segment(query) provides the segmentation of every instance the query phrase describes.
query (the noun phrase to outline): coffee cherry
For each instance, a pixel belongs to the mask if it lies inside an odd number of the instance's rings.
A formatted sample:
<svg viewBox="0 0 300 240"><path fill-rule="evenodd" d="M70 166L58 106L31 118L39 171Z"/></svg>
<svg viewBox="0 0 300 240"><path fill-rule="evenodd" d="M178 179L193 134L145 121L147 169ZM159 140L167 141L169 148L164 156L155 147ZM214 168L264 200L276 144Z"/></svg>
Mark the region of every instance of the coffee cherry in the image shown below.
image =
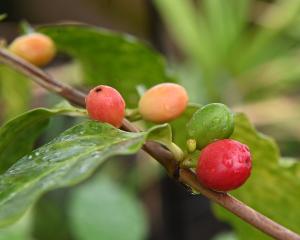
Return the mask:
<svg viewBox="0 0 300 240"><path fill-rule="evenodd" d="M56 51L55 45L51 38L43 34L37 33L29 33L31 34L24 35L17 38L10 44L9 49L11 52L15 54L29 62L37 66L43 66L50 62L54 58Z"/></svg>
<svg viewBox="0 0 300 240"><path fill-rule="evenodd" d="M202 184L208 188L218 191L224 192L235 189L242 185L246 181L250 175L252 166L251 157L249 150L247 146L237 141L229 139L225 139L216 141L206 146L202 151L199 158L196 170L197 178Z"/></svg>
<svg viewBox="0 0 300 240"><path fill-rule="evenodd" d="M142 117L147 120L151 121L155 123L160 123L167 122L176 118L182 114L185 110L188 102L188 96L184 88L178 84L170 83L163 83L155 86L151 88L147 91L145 93L141 98L139 102L139 111Z"/></svg>
<svg viewBox="0 0 300 240"><path fill-rule="evenodd" d="M109 86L99 85L91 90L85 99L86 103L86 107L88 114L91 119L99 121L108 123L118 128L121 126L125 115L125 102L120 93L115 89Z"/></svg>
<svg viewBox="0 0 300 240"><path fill-rule="evenodd" d="M187 134L189 139L195 139L197 143L197 148L201 149L211 142L215 140L229 138L232 133L234 129L234 123L233 114L227 106L223 104L219 103L211 103L213 104L208 104L204 106L194 113L191 119L187 124Z"/></svg>

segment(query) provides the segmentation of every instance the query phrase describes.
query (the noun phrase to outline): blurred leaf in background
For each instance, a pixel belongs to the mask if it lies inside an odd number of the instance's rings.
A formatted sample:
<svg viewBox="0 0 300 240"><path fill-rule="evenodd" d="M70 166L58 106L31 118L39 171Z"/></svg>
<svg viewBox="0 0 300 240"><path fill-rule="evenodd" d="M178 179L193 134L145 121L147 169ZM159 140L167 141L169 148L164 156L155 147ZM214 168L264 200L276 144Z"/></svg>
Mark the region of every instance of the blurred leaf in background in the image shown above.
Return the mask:
<svg viewBox="0 0 300 240"><path fill-rule="evenodd" d="M141 204L133 193L120 186L110 177L102 173L101 176L97 176L92 180L82 185L72 193L72 198L69 207L69 214L71 223L71 227L75 235L76 239L87 240L110 239L135 240L144 239L147 233L147 220L143 208Z"/></svg>
<svg viewBox="0 0 300 240"><path fill-rule="evenodd" d="M182 130L186 128L187 121L188 122L192 116L201 106L197 104L194 104L190 103L187 107L184 113L178 118L170 122L171 127L172 125L173 135L173 142L183 149L184 149L186 148L187 132Z"/></svg>
<svg viewBox="0 0 300 240"><path fill-rule="evenodd" d="M31 238L32 222L32 212L30 211L28 211L18 222L10 226L3 228L0 229L0 240L33 240L32 236Z"/></svg>
<svg viewBox="0 0 300 240"><path fill-rule="evenodd" d="M4 65L0 65L0 96L2 108L0 115L0 122L8 119L14 117L28 109L30 105L30 101L32 97L31 94L31 85L30 81L25 76L14 70Z"/></svg>
<svg viewBox="0 0 300 240"><path fill-rule="evenodd" d="M149 47L142 43L132 36L111 32L107 30L85 25L58 25L54 26L43 27L38 30L50 36L55 42L60 51L68 54L76 59L81 63L84 76L84 83L88 86L93 86L101 84L106 84L116 88L121 92L125 99L128 107L134 107L137 105L138 97L136 86L142 84L146 87L150 87L158 83L174 81L171 75L167 72L164 58Z"/></svg>
<svg viewBox="0 0 300 240"><path fill-rule="evenodd" d="M293 0L278 0L273 3L245 0L204 0L195 4L190 1L178 0L175 5L172 0L155 0L177 42L187 57L184 63L175 63L175 68L180 64L181 81L188 89L192 99L202 104L206 102L221 101L231 105L240 105L242 111L245 103L251 103L291 93L296 93L299 88L300 71L298 70L299 36L293 29L299 30L297 26L300 2ZM131 36L118 34L90 26L76 25L60 25L39 28L53 38L61 51L73 57L75 64L70 66L69 71L83 79L86 86L101 84L112 85L122 92L129 106L136 106L138 96L136 86L143 83L146 88L163 81L174 81L164 60L160 55ZM125 147L115 142L111 149L101 142L104 154L99 159L91 155L93 150L93 136L100 142L101 129L89 125L98 131L97 136L90 134L81 134L81 130L68 130L53 141L23 158L12 167L13 174L8 173L2 176L1 180L11 187L1 193L5 200L0 207L0 217L20 214L7 197L14 193L14 202L22 203L21 210L25 203L32 204L41 193L53 188L72 184L87 177L110 153L135 153L146 138L134 134L130 135ZM236 129L233 138L249 145L253 155L254 168L252 176L246 185L233 193L236 197L275 220L292 229L299 232L297 217L300 213L297 205L300 195L295 189L299 189L299 181L300 173L299 164L292 161L279 162L279 150L271 139L257 133L244 115L236 115ZM147 231L147 224L143 211L134 194L123 189L110 177L106 175L96 178L75 190L70 208L72 227L78 239L92 239L90 233L96 240L99 235L104 238L139 239L144 237ZM25 107L28 86L18 82L19 77L9 69L0 70L0 78L11 76L11 81L1 81L1 96L6 102L14 96L20 100L10 103L8 116L13 116ZM222 209L216 206L216 215L232 224L239 239L263 239L267 237ZM25 118L24 122L32 127L34 135L27 131L21 133L12 131L15 135L20 134L21 139L28 135L32 138L30 145L21 150L5 168L26 154L39 133L36 127L44 128L51 114L46 112L32 122ZM189 107L183 116L171 123L174 130L175 143L185 146L185 137L182 133L183 126L197 107ZM32 191L19 191L18 187L25 183L32 187ZM1 147L12 151L7 144L13 138L11 134ZM78 157L79 151L86 155L84 161ZM263 9L257 17L256 13L260 3ZM81 136L85 138L87 146L82 146ZM104 133L105 142L113 137ZM283 116L288 109L280 105ZM46 150L51 152L51 161L47 157ZM66 143L69 137L74 140L73 144ZM235 235L219 236L232 239ZM10 132L5 124L3 132ZM34 174L29 174L28 169L33 170ZM120 132L113 132L119 137ZM264 108L259 110L264 113ZM62 145L57 144L61 140ZM268 119L274 120L272 116Z"/></svg>
<svg viewBox="0 0 300 240"><path fill-rule="evenodd" d="M272 88L278 89L288 79L293 82L297 81L299 87L300 73L296 69L288 71L300 59L293 57L295 51L299 51L299 35L291 37L289 33L299 18L300 2L293 0L279 0L272 3L265 3L261 1L239 0L224 1L220 0L206 0L197 2L197 6L191 1L178 0L175 6L171 0L156 0L156 4L167 24L168 28L187 57L185 64L191 64L197 69L204 89L201 90L208 102L215 101L222 101L228 104L236 104L241 101L250 100L247 96L252 95L251 99L273 97L274 93L270 95L269 88L259 92L256 97L256 90L266 83L272 83ZM275 73L260 77L250 77L260 69L260 74L265 66L270 68L277 58L281 58L281 64L274 65ZM294 83L284 89L288 91L293 90ZM198 88L194 88L194 94L198 93ZM184 80L189 81L188 74ZM281 75L275 74L280 71ZM258 11L260 15L256 16Z"/></svg>

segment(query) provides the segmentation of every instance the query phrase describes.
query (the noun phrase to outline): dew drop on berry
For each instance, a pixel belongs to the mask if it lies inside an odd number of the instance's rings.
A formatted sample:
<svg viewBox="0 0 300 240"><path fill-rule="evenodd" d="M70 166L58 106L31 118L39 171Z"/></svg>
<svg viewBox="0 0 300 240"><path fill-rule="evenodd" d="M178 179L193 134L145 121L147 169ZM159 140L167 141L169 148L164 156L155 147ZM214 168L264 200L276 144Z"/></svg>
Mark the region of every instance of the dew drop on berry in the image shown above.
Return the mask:
<svg viewBox="0 0 300 240"><path fill-rule="evenodd" d="M231 159L227 159L224 161L224 165L229 168L232 167L233 162L232 161Z"/></svg>

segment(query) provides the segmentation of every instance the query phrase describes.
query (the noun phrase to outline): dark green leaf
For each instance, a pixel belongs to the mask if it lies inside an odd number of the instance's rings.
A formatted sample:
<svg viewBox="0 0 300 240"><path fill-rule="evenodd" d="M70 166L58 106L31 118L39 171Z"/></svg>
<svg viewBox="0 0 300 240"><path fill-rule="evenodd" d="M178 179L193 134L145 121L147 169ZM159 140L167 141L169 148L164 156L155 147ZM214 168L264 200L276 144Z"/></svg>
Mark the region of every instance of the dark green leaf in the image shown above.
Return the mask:
<svg viewBox="0 0 300 240"><path fill-rule="evenodd" d="M5 227L0 229L0 240L32 240L31 236L32 224L32 215L31 211L28 211L20 220L20 221L10 226Z"/></svg>
<svg viewBox="0 0 300 240"><path fill-rule="evenodd" d="M133 194L120 186L109 177L105 175L101 175L75 190L70 203L70 214L71 226L77 239L84 240L112 239L133 240L140 240L145 238L147 226L146 222L146 218L141 204Z"/></svg>
<svg viewBox="0 0 300 240"><path fill-rule="evenodd" d="M300 227L299 222L300 210L299 206L300 192L300 163L295 161L284 165L279 162L279 149L273 140L257 132L244 114L237 114L235 118L235 129L232 138L248 145L252 154L253 166L252 173L246 184L231 193L240 200L244 202L258 211L276 221L286 227L296 232L300 233ZM230 222L236 231L238 238L247 240L260 239L271 239L265 235L222 208L215 205L216 214L222 219Z"/></svg>
<svg viewBox="0 0 300 240"><path fill-rule="evenodd" d="M150 133L148 135L148 140L152 141L156 141L164 145L167 145L172 142L172 130L169 124L164 124L155 126L150 129Z"/></svg>
<svg viewBox="0 0 300 240"><path fill-rule="evenodd" d="M41 133L47 125L50 117L60 114L81 114L82 111L67 104L62 105L58 105L55 109L49 109L41 108L32 110L25 113L9 121L3 125L0 129L0 153L1 151L0 160L0 173L4 172L14 163L26 154L30 152L32 148L33 144L36 139Z"/></svg>
<svg viewBox="0 0 300 240"><path fill-rule="evenodd" d="M19 114L28 109L29 105L31 91L30 90L30 81L23 75L19 73L5 65L0 65L0 98L3 102L3 109L1 110L1 114L0 118L6 120Z"/></svg>
<svg viewBox="0 0 300 240"><path fill-rule="evenodd" d="M165 60L157 53L150 48L146 46L133 37L128 35L123 35L98 28L90 26L78 25L59 25L55 26L42 27L38 30L50 36L55 42L59 50L66 53L79 60L82 66L86 83L90 86L104 84L112 86L119 90L125 98L129 107L137 106L138 94L136 90L137 85L142 84L149 87L161 82L170 81L174 81L167 75Z"/></svg>
<svg viewBox="0 0 300 240"><path fill-rule="evenodd" d="M35 150L30 154L23 157L10 168L4 174L0 176L0 226L12 223L24 213L26 209L32 205L40 195L52 189L73 185L89 177L100 164L104 162L107 158L117 155L123 155L136 153L141 148L147 137L148 132L132 133L122 131L107 124L91 121L86 121L66 131L56 138L47 144Z"/></svg>
<svg viewBox="0 0 300 240"><path fill-rule="evenodd" d="M60 240L71 240L73 235L70 228L69 224L69 220L67 212L67 209L69 205L71 188L70 189L62 188L48 193L44 195L38 200L33 209L32 224L32 234L36 240L51 240L55 239Z"/></svg>
<svg viewBox="0 0 300 240"><path fill-rule="evenodd" d="M155 126L150 129L150 133L148 135L148 140L150 141L154 141L159 143L166 147L173 155L178 161L181 161L182 160L184 156L183 152L177 145L173 143L172 138L173 140L172 134L172 130L170 125L166 123L161 125Z"/></svg>
<svg viewBox="0 0 300 240"><path fill-rule="evenodd" d="M186 133L186 125L196 110L197 111L201 106L202 105L194 104L189 104L185 111L181 116L170 123L172 127L173 133L173 141L182 148L185 149L186 147L187 134Z"/></svg>

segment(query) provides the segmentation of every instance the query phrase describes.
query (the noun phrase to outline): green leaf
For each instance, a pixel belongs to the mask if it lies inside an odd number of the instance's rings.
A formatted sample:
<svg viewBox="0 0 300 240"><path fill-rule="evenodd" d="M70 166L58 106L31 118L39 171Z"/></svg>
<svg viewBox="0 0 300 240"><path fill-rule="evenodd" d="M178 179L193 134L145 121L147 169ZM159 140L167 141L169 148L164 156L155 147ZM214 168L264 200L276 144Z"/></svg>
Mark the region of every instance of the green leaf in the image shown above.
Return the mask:
<svg viewBox="0 0 300 240"><path fill-rule="evenodd" d="M284 32L297 20L297 16L299 16L300 6L300 2L292 0L278 0L273 3L257 20L264 27L256 27L254 33L249 31L248 37L246 37L242 47L238 52L243 53L238 56L240 60L235 62L240 71L250 69L277 57L282 55L291 50L292 46L296 45L297 43L288 44L290 39L284 38Z"/></svg>
<svg viewBox="0 0 300 240"><path fill-rule="evenodd" d="M239 39L241 35L242 31L246 27L247 17L249 6L249 0L239 0L241 1L231 0L226 1L220 0L205 0L203 2L204 14L206 18L207 23L212 36L213 46L214 50L214 54L218 57L220 62L224 63L228 63L228 55Z"/></svg>
<svg viewBox="0 0 300 240"><path fill-rule="evenodd" d="M177 0L175 5L173 0L155 0L155 4L168 25L175 38L184 52L189 56L191 60L195 61L198 68L200 65L201 79L204 86L205 96L211 100L216 101L219 97L215 81L216 73L216 69L218 62L216 55L215 45L212 40L210 31L204 17L197 12L197 9L191 1L181 0Z"/></svg>
<svg viewBox="0 0 300 240"><path fill-rule="evenodd" d="M181 116L170 123L172 127L173 133L173 139L174 143L184 149L186 148L187 135L186 126L187 123L195 112L202 106L198 104L196 104L190 103L183 114Z"/></svg>
<svg viewBox="0 0 300 240"><path fill-rule="evenodd" d="M213 46L211 42L211 37L207 28L207 24L203 20L197 13L197 10L193 4L189 1L180 0L175 3L171 0L156 0L155 3L164 18L169 26L175 38L181 46L184 51L193 58L205 68L212 68L215 63L214 55L212 54Z"/></svg>
<svg viewBox="0 0 300 240"><path fill-rule="evenodd" d="M135 87L140 84L150 87L156 84L167 81L173 81L166 71L166 64L164 59L152 49L146 46L133 37L128 35L120 34L99 28L85 25L58 25L54 26L43 27L38 30L50 36L55 42L59 50L68 54L76 59L81 63L84 74L84 79L89 86L93 86L101 84L109 85L119 90L125 98L128 106L135 107L139 97Z"/></svg>
<svg viewBox="0 0 300 240"><path fill-rule="evenodd" d="M186 130L185 132L187 122L189 121L195 111L196 111L201 107L198 104L190 103L187 107L184 113L178 118L170 122L170 124L164 124L155 126L151 128L148 136L148 140L155 141L163 145L169 149L173 153L175 158L179 160L183 157L183 153L181 149L186 149L186 145L187 137Z"/></svg>
<svg viewBox="0 0 300 240"><path fill-rule="evenodd" d="M172 130L170 125L166 123L165 124L153 126L149 131L150 131L147 138L150 141L155 141L160 143L164 145L168 145L171 141L172 143Z"/></svg>
<svg viewBox="0 0 300 240"><path fill-rule="evenodd" d="M136 153L146 141L147 135L151 132L145 132L135 133L125 132L115 128L110 125L92 121L86 121L69 129L47 144L35 150L22 158L11 167L4 174L0 176L0 226L12 223L20 217L36 200L40 195L50 190L75 184L85 179L91 175L97 167L110 157L117 155L126 155Z"/></svg>
<svg viewBox="0 0 300 240"><path fill-rule="evenodd" d="M19 24L19 26L21 34L26 35L24 34L29 34L35 32L34 28L33 27L30 23L25 20L22 20Z"/></svg>
<svg viewBox="0 0 300 240"><path fill-rule="evenodd" d="M1 14L0 15L0 21L4 20L7 16L7 14L3 13Z"/></svg>
<svg viewBox="0 0 300 240"><path fill-rule="evenodd" d="M0 231L0 240L32 240L31 234L32 226L32 215L31 211L28 211L20 220L20 221L15 224L12 225L5 228L1 228Z"/></svg>
<svg viewBox="0 0 300 240"><path fill-rule="evenodd" d="M257 132L244 114L237 114L235 118L235 130L231 138L235 139L249 146L252 156L253 164L252 173L246 184L231 193L231 194L247 204L251 207L288 228L296 232L300 233L300 227L299 223L300 209L299 207L300 193L297 189L300 189L300 166L299 162L289 162L289 164L283 165L279 162L280 157L278 147L272 139ZM256 229L220 207L215 205L214 208L217 216L233 225L239 239L261 239L271 239Z"/></svg>
<svg viewBox="0 0 300 240"><path fill-rule="evenodd" d="M39 108L29 111L9 121L0 127L0 153L0 173L5 172L9 167L26 154L32 150L33 144L37 138L45 128L49 122L49 118L56 115L61 114L82 115L82 111L66 103L62 103L53 109Z"/></svg>
<svg viewBox="0 0 300 240"><path fill-rule="evenodd" d="M67 213L70 200L70 192L72 191L72 187L71 189L62 188L45 194L38 200L33 209L32 224L32 234L35 240L41 239L42 240L51 240L55 239L60 240L71 240L73 235L70 228L69 218Z"/></svg>
<svg viewBox="0 0 300 240"><path fill-rule="evenodd" d="M184 156L183 152L177 145L173 143L172 139L172 130L170 125L168 124L163 124L161 125L155 126L150 129L150 132L147 139L150 141L154 141L159 143L166 147L173 155L176 160L180 161L182 160Z"/></svg>
<svg viewBox="0 0 300 240"><path fill-rule="evenodd" d="M224 233L220 233L214 237L213 238L212 240L237 240L237 239L236 235L232 232L222 232Z"/></svg>
<svg viewBox="0 0 300 240"><path fill-rule="evenodd" d="M127 191L106 175L101 175L91 181L76 189L72 196L69 211L70 211L69 215L72 229L75 235L76 239L85 240L112 239L133 240L145 239L147 227L145 214L141 204L132 192Z"/></svg>
<svg viewBox="0 0 300 240"><path fill-rule="evenodd" d="M245 98L251 99L259 97L264 97L268 96L281 95L285 92L289 92L293 90L299 86L300 72L299 68L297 67L300 59L298 54L294 53L300 49L296 49L293 53L282 56L270 61L266 64L256 68L254 70L247 73L241 78L242 82L242 89L245 95Z"/></svg>
<svg viewBox="0 0 300 240"><path fill-rule="evenodd" d="M0 98L3 102L3 107L0 118L5 120L15 116L19 114L28 109L30 100L30 93L31 95L30 86L30 81L23 75L5 65L0 65Z"/></svg>

